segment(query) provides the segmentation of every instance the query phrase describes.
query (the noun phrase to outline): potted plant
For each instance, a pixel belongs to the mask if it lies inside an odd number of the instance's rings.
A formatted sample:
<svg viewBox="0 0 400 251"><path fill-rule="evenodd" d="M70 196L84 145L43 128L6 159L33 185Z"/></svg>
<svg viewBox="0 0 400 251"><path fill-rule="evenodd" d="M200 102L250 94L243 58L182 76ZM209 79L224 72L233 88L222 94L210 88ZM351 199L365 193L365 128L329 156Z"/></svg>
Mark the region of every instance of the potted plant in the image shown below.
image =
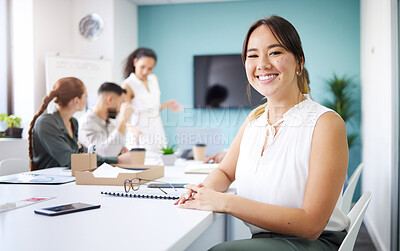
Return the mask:
<svg viewBox="0 0 400 251"><path fill-rule="evenodd" d="M21 124L21 118L17 117L14 115L10 115L8 116L4 114L3 113L0 117L0 119L4 119L2 120L6 122L6 124L5 137L16 138L22 138L22 134L23 128L20 128Z"/></svg>
<svg viewBox="0 0 400 251"><path fill-rule="evenodd" d="M164 165L169 166L174 165L176 160L176 155L174 154L176 150L175 147L175 145L170 146L162 147L161 150L163 155L161 157L164 164Z"/></svg>
<svg viewBox="0 0 400 251"><path fill-rule="evenodd" d="M344 76L339 78L335 73L332 78L326 81L329 90L333 96L332 100L324 103L325 106L337 112L347 124L351 118L355 113L352 107L354 103L352 98L351 93L354 87L352 82L352 78ZM350 149L354 142L357 137L357 134L353 133L347 135L348 146Z"/></svg>

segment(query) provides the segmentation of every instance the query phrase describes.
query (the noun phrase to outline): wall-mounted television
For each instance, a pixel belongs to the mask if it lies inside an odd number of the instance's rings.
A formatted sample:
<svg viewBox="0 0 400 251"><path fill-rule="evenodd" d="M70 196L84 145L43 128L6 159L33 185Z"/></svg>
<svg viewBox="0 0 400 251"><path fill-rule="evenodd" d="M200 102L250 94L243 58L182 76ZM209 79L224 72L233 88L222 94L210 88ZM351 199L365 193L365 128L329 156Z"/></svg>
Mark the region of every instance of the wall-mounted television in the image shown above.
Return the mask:
<svg viewBox="0 0 400 251"><path fill-rule="evenodd" d="M230 55L194 55L194 108L253 108L265 102L267 100L262 100L263 96L252 88L251 88L251 100L249 101L247 93L247 87L248 83L244 67L242 63L240 54L234 54Z"/></svg>

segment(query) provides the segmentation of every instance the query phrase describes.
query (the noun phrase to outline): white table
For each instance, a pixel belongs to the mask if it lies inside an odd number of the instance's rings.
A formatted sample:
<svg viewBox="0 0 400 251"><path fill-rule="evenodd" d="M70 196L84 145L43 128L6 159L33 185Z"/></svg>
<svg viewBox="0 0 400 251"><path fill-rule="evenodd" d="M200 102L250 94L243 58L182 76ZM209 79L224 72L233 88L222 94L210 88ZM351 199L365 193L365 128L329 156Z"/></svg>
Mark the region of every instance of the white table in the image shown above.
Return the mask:
<svg viewBox="0 0 400 251"><path fill-rule="evenodd" d="M181 209L173 205L173 200L162 200L116 197L101 195L99 191L123 191L123 187L113 186L78 185L74 183L59 185L0 185L0 204L34 197L47 196L53 196L57 198L9 211L0 214L0 250L134 250L205 250L225 240L226 236L226 215L205 211ZM35 209L70 203L81 202L102 205L99 209L51 217L34 214ZM184 167L180 166L174 167L165 167L165 177L159 180L174 182L184 182L197 183L204 179L206 175L183 175ZM39 171L45 173L69 175L69 173L61 168L52 168Z"/></svg>

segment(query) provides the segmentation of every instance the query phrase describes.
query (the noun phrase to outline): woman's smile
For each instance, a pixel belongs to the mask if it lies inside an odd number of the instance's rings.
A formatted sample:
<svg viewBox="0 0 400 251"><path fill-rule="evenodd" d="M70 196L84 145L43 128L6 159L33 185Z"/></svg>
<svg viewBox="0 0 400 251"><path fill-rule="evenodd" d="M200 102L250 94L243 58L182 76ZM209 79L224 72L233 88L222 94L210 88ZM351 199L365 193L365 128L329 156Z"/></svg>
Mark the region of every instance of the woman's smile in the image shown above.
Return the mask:
<svg viewBox="0 0 400 251"><path fill-rule="evenodd" d="M268 84L270 83L280 75L278 74L274 74L268 73L270 74L264 74L256 75L256 77L259 83L262 84Z"/></svg>
<svg viewBox="0 0 400 251"><path fill-rule="evenodd" d="M277 97L278 99L290 93L298 93L296 69L299 65L293 53L290 52L285 49L276 38L270 29L266 26L260 26L253 31L249 38L245 65L246 71L250 84L261 94L269 99L273 96Z"/></svg>

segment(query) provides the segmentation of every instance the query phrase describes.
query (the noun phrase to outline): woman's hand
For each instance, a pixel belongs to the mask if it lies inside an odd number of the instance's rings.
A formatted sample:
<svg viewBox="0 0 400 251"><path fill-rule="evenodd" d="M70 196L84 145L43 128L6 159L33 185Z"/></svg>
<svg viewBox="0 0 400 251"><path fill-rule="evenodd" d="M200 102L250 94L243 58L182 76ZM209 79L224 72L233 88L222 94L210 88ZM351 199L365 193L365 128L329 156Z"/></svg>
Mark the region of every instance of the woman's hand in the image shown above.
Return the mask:
<svg viewBox="0 0 400 251"><path fill-rule="evenodd" d="M226 212L226 202L225 198L229 195L223 193L217 192L209 188L205 187L202 184L198 185L188 184L190 185L185 185L185 188L188 189L187 193L183 194L180 199L175 202L175 205L179 205L180 208L204 210L218 212Z"/></svg>
<svg viewBox="0 0 400 251"><path fill-rule="evenodd" d="M128 151L128 152L123 153L118 156L118 164L131 164L134 160L135 157L134 152L132 152Z"/></svg>
<svg viewBox="0 0 400 251"><path fill-rule="evenodd" d="M187 187L186 187L187 185L184 186L189 190L187 190L184 194L183 193L177 201L175 201L174 205L182 204L186 202L188 200L192 200L193 198L192 196L194 195L194 191L192 189L188 189ZM193 185L193 184L191 185L196 186L200 188L200 187L204 187L205 186L201 183L197 185Z"/></svg>
<svg viewBox="0 0 400 251"><path fill-rule="evenodd" d="M169 100L165 102L160 106L160 110L162 110L166 108L174 112L179 112L183 110L183 106L180 104L179 104L177 100Z"/></svg>
<svg viewBox="0 0 400 251"><path fill-rule="evenodd" d="M124 146L123 146L120 153L121 154L128 152L130 151Z"/></svg>
<svg viewBox="0 0 400 251"><path fill-rule="evenodd" d="M120 119L126 123L130 121L130 118L134 111L134 109L131 103L126 102L122 102L119 109L119 119Z"/></svg>
<svg viewBox="0 0 400 251"><path fill-rule="evenodd" d="M205 163L209 163L207 162L213 161L213 163L221 163L226 154L226 152L219 152L215 154L208 157L204 162Z"/></svg>

